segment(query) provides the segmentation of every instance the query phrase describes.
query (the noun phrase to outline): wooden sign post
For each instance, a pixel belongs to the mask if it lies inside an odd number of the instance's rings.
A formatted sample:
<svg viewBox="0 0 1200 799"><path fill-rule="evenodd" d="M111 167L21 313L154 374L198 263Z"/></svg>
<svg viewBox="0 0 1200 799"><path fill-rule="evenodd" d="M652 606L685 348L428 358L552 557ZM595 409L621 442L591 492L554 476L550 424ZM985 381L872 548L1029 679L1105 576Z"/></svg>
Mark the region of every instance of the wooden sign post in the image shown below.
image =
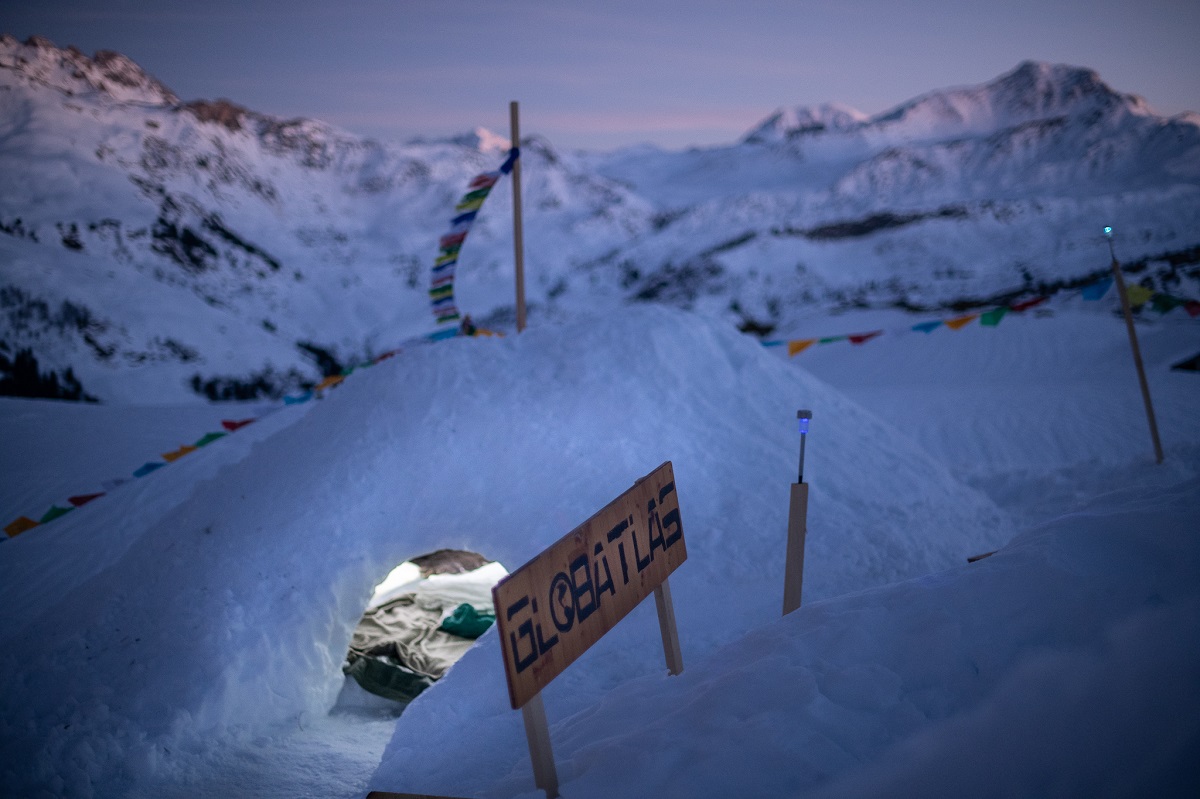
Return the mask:
<svg viewBox="0 0 1200 799"><path fill-rule="evenodd" d="M805 443L809 420L813 417L811 411L801 409L797 414L801 435L798 481L791 485L788 524L788 533L785 556L785 577L783 603L783 616L800 607L801 601L804 559L806 540L806 525L808 498L808 486L803 479Z"/></svg>
<svg viewBox="0 0 1200 799"><path fill-rule="evenodd" d="M543 789L549 799L557 796L557 778L540 691L653 591L669 674L682 673L683 665L667 578L687 557L671 462L665 462L604 508L494 587L493 598L512 708L522 709L537 788Z"/></svg>

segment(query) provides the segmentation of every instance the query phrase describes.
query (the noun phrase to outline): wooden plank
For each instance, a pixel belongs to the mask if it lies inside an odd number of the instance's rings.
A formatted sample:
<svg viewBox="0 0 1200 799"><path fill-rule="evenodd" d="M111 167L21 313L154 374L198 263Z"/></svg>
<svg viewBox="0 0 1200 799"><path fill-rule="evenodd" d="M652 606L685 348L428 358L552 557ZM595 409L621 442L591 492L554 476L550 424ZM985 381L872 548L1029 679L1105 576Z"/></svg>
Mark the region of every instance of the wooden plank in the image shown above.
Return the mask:
<svg viewBox="0 0 1200 799"><path fill-rule="evenodd" d="M791 483L787 542L785 558L785 579L783 603L783 616L801 607L801 600L806 533L806 522L808 498L808 483Z"/></svg>
<svg viewBox="0 0 1200 799"><path fill-rule="evenodd" d="M655 599L666 663L670 674L677 675L683 672L683 661L679 643L674 611L670 590L669 580L664 579L662 583L654 589Z"/></svg>
<svg viewBox="0 0 1200 799"><path fill-rule="evenodd" d="M520 708L651 593L687 558L672 466L669 460L524 566L513 572L492 590L512 708Z"/></svg>
<svg viewBox="0 0 1200 799"><path fill-rule="evenodd" d="M522 711L528 744L533 768L536 787L544 791L547 799L555 799L559 796L558 789L558 781L544 707L541 694L537 693L522 706Z"/></svg>
<svg viewBox="0 0 1200 799"><path fill-rule="evenodd" d="M1129 300L1125 283L1119 263L1113 250L1111 267L1117 287L1140 387L1151 436L1157 464L1162 464L1164 457L1157 426L1156 419L1133 319ZM1112 242L1110 237L1109 244L1112 252Z"/></svg>
<svg viewBox="0 0 1200 799"><path fill-rule="evenodd" d="M389 791L373 791L367 794L367 799L458 799L455 797L444 797L440 795L429 793L393 793Z"/></svg>

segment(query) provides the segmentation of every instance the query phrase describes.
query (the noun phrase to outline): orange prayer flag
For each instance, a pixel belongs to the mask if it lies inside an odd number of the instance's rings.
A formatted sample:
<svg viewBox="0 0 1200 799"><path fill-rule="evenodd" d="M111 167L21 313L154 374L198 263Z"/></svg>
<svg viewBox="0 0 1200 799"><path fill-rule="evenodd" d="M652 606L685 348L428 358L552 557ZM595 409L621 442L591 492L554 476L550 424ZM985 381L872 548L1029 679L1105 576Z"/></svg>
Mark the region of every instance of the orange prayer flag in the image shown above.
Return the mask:
<svg viewBox="0 0 1200 799"><path fill-rule="evenodd" d="M40 524L36 521L26 516L22 516L5 526L5 533L10 537L14 537Z"/></svg>
<svg viewBox="0 0 1200 799"><path fill-rule="evenodd" d="M957 330L967 325L978 317L978 314L971 314L944 321L946 326L952 329Z"/></svg>
<svg viewBox="0 0 1200 799"><path fill-rule="evenodd" d="M316 391L320 391L337 385L345 379L344 375L330 375L322 380L315 388Z"/></svg>
<svg viewBox="0 0 1200 799"><path fill-rule="evenodd" d="M174 451L162 454L163 459L168 462L172 462L188 454L197 450L197 447L189 445L182 445L180 448Z"/></svg>
<svg viewBox="0 0 1200 799"><path fill-rule="evenodd" d="M793 356L802 352L816 342L816 339L806 339L804 340L795 340L787 342L787 349L789 357Z"/></svg>

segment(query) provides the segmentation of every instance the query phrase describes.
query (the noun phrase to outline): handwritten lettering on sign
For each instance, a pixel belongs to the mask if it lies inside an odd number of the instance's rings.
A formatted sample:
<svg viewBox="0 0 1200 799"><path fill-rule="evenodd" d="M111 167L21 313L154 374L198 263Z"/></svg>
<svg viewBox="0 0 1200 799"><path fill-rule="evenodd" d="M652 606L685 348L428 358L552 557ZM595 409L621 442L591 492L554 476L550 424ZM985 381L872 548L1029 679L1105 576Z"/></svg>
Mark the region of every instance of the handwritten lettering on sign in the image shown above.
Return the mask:
<svg viewBox="0 0 1200 799"><path fill-rule="evenodd" d="M492 590L512 707L520 708L652 592L687 558L671 462L666 462L524 566L513 572Z"/></svg>

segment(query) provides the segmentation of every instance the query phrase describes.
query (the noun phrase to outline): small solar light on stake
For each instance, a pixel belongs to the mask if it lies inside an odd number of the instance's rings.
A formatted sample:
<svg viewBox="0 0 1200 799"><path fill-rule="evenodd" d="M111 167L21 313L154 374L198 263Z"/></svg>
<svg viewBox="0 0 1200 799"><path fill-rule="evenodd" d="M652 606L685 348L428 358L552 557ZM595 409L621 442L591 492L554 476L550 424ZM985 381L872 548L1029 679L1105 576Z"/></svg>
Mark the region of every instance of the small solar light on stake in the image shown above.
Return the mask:
<svg viewBox="0 0 1200 799"><path fill-rule="evenodd" d="M785 558L785 579L783 605L783 614L786 615L799 607L801 603L808 495L808 486L803 480L803 475L806 439L812 414L811 410L798 410L797 415L800 437L800 447L798 477L797 482L791 485L788 526L788 534Z"/></svg>
<svg viewBox="0 0 1200 799"><path fill-rule="evenodd" d="M805 455L805 444L809 423L812 417L811 411L807 410L798 410L797 415L800 437L800 447L798 477L797 483L803 483L803 471Z"/></svg>
<svg viewBox="0 0 1200 799"><path fill-rule="evenodd" d="M1150 393L1134 325L1128 295L1119 263L1116 257L1113 241L1114 231L1111 226L1105 226L1104 231L1110 250L1111 266L1121 303L1147 417L1157 464L1162 464L1163 455Z"/></svg>

